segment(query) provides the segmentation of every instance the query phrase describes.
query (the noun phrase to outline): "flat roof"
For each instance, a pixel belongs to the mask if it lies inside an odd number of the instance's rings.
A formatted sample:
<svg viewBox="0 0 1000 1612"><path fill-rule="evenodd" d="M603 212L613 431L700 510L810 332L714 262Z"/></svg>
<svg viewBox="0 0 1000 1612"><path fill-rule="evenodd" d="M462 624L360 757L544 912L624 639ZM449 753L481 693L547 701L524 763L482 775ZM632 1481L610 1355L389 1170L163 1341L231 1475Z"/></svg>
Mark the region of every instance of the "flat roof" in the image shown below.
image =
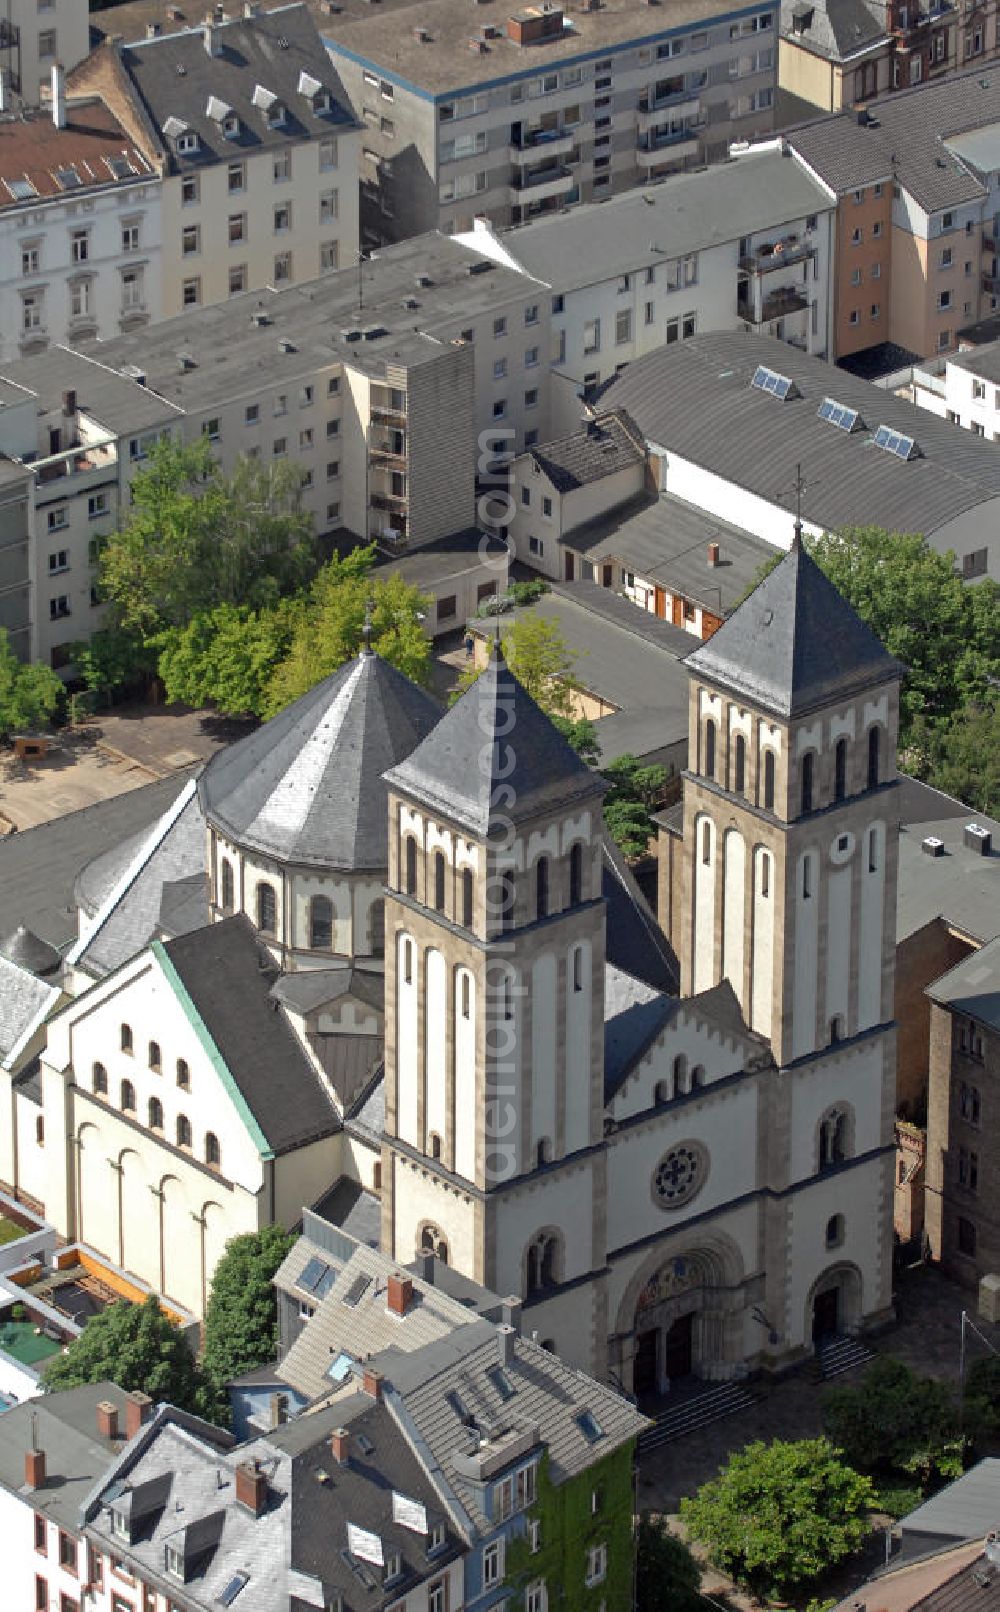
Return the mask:
<svg viewBox="0 0 1000 1612"><path fill-rule="evenodd" d="M985 343L973 349L948 356L947 364L967 371L978 377L1000 384L1000 339Z"/></svg>
<svg viewBox="0 0 1000 1612"><path fill-rule="evenodd" d="M961 935L980 945L1000 934L1000 822L912 778L901 774L894 811L900 822L896 928L897 944L939 917ZM992 853L986 857L964 846L964 827L973 821L992 832ZM930 835L943 843L943 854L933 857L923 850L923 840Z"/></svg>

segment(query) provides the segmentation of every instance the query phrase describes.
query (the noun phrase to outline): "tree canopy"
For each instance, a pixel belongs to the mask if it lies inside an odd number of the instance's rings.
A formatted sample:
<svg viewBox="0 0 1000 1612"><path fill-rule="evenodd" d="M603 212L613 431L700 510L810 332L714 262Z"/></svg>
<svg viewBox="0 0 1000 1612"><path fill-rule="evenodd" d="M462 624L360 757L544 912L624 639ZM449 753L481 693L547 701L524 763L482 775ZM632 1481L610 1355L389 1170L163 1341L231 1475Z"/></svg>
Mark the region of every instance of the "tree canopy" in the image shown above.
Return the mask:
<svg viewBox="0 0 1000 1612"><path fill-rule="evenodd" d="M56 673L41 663L22 663L11 646L8 631L0 627L0 738L7 739L18 731L35 729L47 723L56 712L64 695L64 685Z"/></svg>
<svg viewBox="0 0 1000 1612"><path fill-rule="evenodd" d="M501 630L502 651L507 665L535 702L551 717L571 722L576 714L572 680L578 657L567 643L558 622L533 612L505 622ZM471 664L464 671L452 695L452 703L473 686L484 668Z"/></svg>
<svg viewBox="0 0 1000 1612"><path fill-rule="evenodd" d="M681 1502L681 1516L693 1538L707 1545L712 1562L761 1595L785 1597L860 1548L869 1530L868 1513L876 1499L871 1481L848 1466L824 1438L796 1441L753 1442L731 1456L720 1474Z"/></svg>
<svg viewBox="0 0 1000 1612"><path fill-rule="evenodd" d="M204 1382L194 1356L183 1334L160 1309L156 1296L151 1294L140 1306L121 1299L90 1319L83 1333L69 1345L65 1353L53 1357L44 1370L44 1390L55 1391L110 1379L127 1391L141 1390L157 1400L168 1402L181 1409L200 1412L203 1402Z"/></svg>
<svg viewBox="0 0 1000 1612"><path fill-rule="evenodd" d="M636 1573L635 1600L636 1612L703 1612L703 1603L699 1591L702 1569L686 1544L668 1529L663 1518L645 1512L639 1520L636 1536Z"/></svg>
<svg viewBox="0 0 1000 1612"><path fill-rule="evenodd" d="M660 802L668 776L666 769L659 765L641 765L633 755L626 754L600 768L611 788L604 802L604 818L610 832L625 856L635 858L643 855L656 831L652 813Z"/></svg>
<svg viewBox="0 0 1000 1612"><path fill-rule="evenodd" d="M215 1394L217 1418L228 1420L228 1405L224 1387L229 1380L277 1358L277 1307L273 1276L295 1241L294 1235L273 1224L259 1231L230 1238L214 1272L205 1320L202 1368Z"/></svg>
<svg viewBox="0 0 1000 1612"><path fill-rule="evenodd" d="M952 1478L961 1474L963 1443L960 1433L958 1409L949 1386L936 1379L918 1376L903 1362L891 1356L881 1356L870 1365L859 1385L829 1388L823 1400L824 1431L852 1464L872 1473L902 1472L919 1479L924 1485L935 1475Z"/></svg>

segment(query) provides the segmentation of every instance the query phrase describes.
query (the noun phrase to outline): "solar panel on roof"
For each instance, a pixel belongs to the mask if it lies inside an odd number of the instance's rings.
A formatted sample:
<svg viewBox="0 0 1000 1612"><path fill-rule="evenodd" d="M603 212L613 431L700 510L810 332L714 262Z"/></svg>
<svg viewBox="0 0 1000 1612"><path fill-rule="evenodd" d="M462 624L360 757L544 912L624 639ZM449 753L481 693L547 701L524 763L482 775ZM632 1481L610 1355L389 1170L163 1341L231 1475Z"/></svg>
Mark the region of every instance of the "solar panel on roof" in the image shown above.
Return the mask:
<svg viewBox="0 0 1000 1612"><path fill-rule="evenodd" d="M916 456L919 452L914 438L896 431L885 425L880 425L877 429L873 440L875 446L904 460L908 460Z"/></svg>
<svg viewBox="0 0 1000 1612"><path fill-rule="evenodd" d="M249 1574L244 1572L237 1572L227 1583L219 1596L219 1603L224 1607L230 1607L249 1582Z"/></svg>
<svg viewBox="0 0 1000 1612"><path fill-rule="evenodd" d="M356 1306L364 1293L371 1284L371 1278L366 1275L359 1275L352 1282L343 1298L343 1303L351 1308Z"/></svg>
<svg viewBox="0 0 1000 1612"><path fill-rule="evenodd" d="M296 1282L295 1285L306 1292L314 1292L325 1275L331 1275L330 1268L324 1261L314 1256L310 1258Z"/></svg>
<svg viewBox="0 0 1000 1612"><path fill-rule="evenodd" d="M765 392L776 397L782 401L799 395L794 383L790 378L770 369L764 365L758 365L750 382L752 388Z"/></svg>
<svg viewBox="0 0 1000 1612"><path fill-rule="evenodd" d="M854 431L859 423L859 411L839 403L834 398L824 397L818 410L818 417L849 433Z"/></svg>

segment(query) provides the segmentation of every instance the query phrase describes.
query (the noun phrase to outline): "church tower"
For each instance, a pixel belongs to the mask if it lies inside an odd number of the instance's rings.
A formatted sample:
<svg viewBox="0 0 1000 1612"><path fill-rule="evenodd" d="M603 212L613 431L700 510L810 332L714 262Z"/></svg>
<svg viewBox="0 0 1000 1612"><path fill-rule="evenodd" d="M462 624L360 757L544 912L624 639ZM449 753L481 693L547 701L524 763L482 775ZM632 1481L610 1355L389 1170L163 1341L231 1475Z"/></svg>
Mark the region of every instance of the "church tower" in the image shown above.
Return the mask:
<svg viewBox="0 0 1000 1612"><path fill-rule="evenodd" d="M389 773L389 868L386 914L386 1142L383 1157L383 1246L402 1260L425 1248L444 1253L452 1265L498 1291L524 1295L602 1267L603 1249L596 1252L590 1154L603 1139L604 903L602 893L601 778L583 763L513 676L498 649L477 681L410 756Z"/></svg>

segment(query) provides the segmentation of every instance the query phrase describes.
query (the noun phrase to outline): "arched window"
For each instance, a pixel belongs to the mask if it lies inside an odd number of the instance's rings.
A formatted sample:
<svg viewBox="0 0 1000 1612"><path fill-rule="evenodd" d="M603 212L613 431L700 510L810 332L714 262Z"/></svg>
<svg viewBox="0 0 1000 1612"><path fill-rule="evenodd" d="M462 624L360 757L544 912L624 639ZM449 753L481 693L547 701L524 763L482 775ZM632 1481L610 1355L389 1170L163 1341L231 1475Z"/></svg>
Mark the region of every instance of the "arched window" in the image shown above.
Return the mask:
<svg viewBox="0 0 1000 1612"><path fill-rule="evenodd" d="M704 774L711 779L715 779L716 761L716 725L713 719L709 718L705 724L705 755Z"/></svg>
<svg viewBox="0 0 1000 1612"><path fill-rule="evenodd" d="M470 930L473 925L474 882L472 870L466 867L461 874L462 925Z"/></svg>
<svg viewBox="0 0 1000 1612"><path fill-rule="evenodd" d="M669 1083L665 1080L661 1080L656 1083L654 1090L653 1098L655 1106L664 1106L669 1100Z"/></svg>
<svg viewBox="0 0 1000 1612"><path fill-rule="evenodd" d="M131 1054L133 1051L133 1033L130 1025L122 1022L120 1030L120 1047L122 1051Z"/></svg>
<svg viewBox="0 0 1000 1612"><path fill-rule="evenodd" d="M190 1074L189 1067L185 1059L181 1058L176 1061L176 1082L178 1087L184 1090L190 1090Z"/></svg>
<svg viewBox="0 0 1000 1612"><path fill-rule="evenodd" d="M771 860L769 854L765 852L760 856L760 891L762 898L768 899L770 892L770 864Z"/></svg>
<svg viewBox="0 0 1000 1612"><path fill-rule="evenodd" d="M105 1096L108 1092L108 1078L105 1066L99 1062L94 1062L92 1068L92 1088L95 1094Z"/></svg>
<svg viewBox="0 0 1000 1612"><path fill-rule="evenodd" d="M373 1163L373 1170L372 1187L375 1192L379 1192L381 1189L382 1168L380 1160Z"/></svg>
<svg viewBox="0 0 1000 1612"><path fill-rule="evenodd" d="M552 1233L541 1233L528 1245L526 1267L526 1283L528 1296L556 1285L559 1279L559 1244L556 1235Z"/></svg>
<svg viewBox="0 0 1000 1612"><path fill-rule="evenodd" d="M810 813L813 807L814 754L808 751L802 758L800 773L800 785L801 789L800 810L802 815Z"/></svg>
<svg viewBox="0 0 1000 1612"><path fill-rule="evenodd" d="M234 909L234 879L232 865L227 858L222 860L221 867L221 898L223 910L229 912Z"/></svg>
<svg viewBox="0 0 1000 1612"><path fill-rule="evenodd" d="M690 1075L689 1089L693 1091L703 1085L705 1073L704 1066L698 1064L692 1067Z"/></svg>
<svg viewBox="0 0 1000 1612"><path fill-rule="evenodd" d="M148 1105L148 1125L151 1130L163 1130L163 1105L157 1097L150 1097Z"/></svg>
<svg viewBox="0 0 1000 1612"><path fill-rule="evenodd" d="M471 1010L471 983L469 974L463 971L460 977L460 1008L461 1016L465 1019L469 1019Z"/></svg>
<svg viewBox="0 0 1000 1612"><path fill-rule="evenodd" d="M429 1140L429 1147L431 1157L436 1160L440 1160L442 1151L442 1142L439 1133L430 1133Z"/></svg>
<svg viewBox="0 0 1000 1612"><path fill-rule="evenodd" d="M712 847L711 826L708 820L705 820L702 827L702 863L709 866L711 862L711 851Z"/></svg>
<svg viewBox="0 0 1000 1612"><path fill-rule="evenodd" d="M769 749L764 752L764 794L763 805L765 810L773 810L775 803L775 759L774 752Z"/></svg>
<svg viewBox="0 0 1000 1612"><path fill-rule="evenodd" d="M444 1264L448 1264L449 1254L447 1241L436 1226L432 1224L427 1224L420 1230L418 1252L434 1254Z"/></svg>
<svg viewBox="0 0 1000 1612"><path fill-rule="evenodd" d="M272 935L276 934L276 894L273 886L263 882L257 885L256 903L257 907L257 926L262 933Z"/></svg>
<svg viewBox="0 0 1000 1612"><path fill-rule="evenodd" d="M504 974L502 981L502 1016L505 1021L513 1020L513 988L512 979L509 974Z"/></svg>
<svg viewBox="0 0 1000 1612"><path fill-rule="evenodd" d="M514 928L515 912L515 885L513 876L510 872L501 875L500 884L500 908L501 928L502 932L507 932Z"/></svg>
<svg viewBox="0 0 1000 1612"><path fill-rule="evenodd" d="M135 1091L132 1082L126 1079L121 1082L120 1095L120 1106L123 1112L134 1113L136 1106Z"/></svg>
<svg viewBox="0 0 1000 1612"><path fill-rule="evenodd" d="M806 853L802 860L802 899L811 899L813 891L813 859L811 853Z"/></svg>
<svg viewBox="0 0 1000 1612"><path fill-rule="evenodd" d="M148 1047L148 1063L150 1070L160 1074L162 1068L161 1057L161 1050L158 1042L154 1040L150 1040Z"/></svg>
<svg viewBox="0 0 1000 1612"><path fill-rule="evenodd" d="M437 911L443 912L445 907L446 875L446 862L443 852L439 850L434 852L433 864L434 886L434 906Z"/></svg>
<svg viewBox="0 0 1000 1612"><path fill-rule="evenodd" d="M838 802L844 800L847 790L847 742L845 738L840 738L837 742L835 750L835 772L834 799Z"/></svg>
<svg viewBox="0 0 1000 1612"><path fill-rule="evenodd" d="M843 1038L843 1019L841 1015L836 1015L831 1018L829 1025L829 1041L832 1046L837 1043Z"/></svg>
<svg viewBox="0 0 1000 1612"><path fill-rule="evenodd" d="M831 1249L841 1246L844 1240L845 1225L844 1216L838 1213L830 1217L826 1224L825 1239L826 1248Z"/></svg>
<svg viewBox="0 0 1000 1612"><path fill-rule="evenodd" d="M36 1143L39 1147L44 1147L44 1116L38 1116L35 1121Z"/></svg>
<svg viewBox="0 0 1000 1612"><path fill-rule="evenodd" d="M687 1059L685 1055L680 1054L675 1057L673 1065L674 1094L684 1094L687 1090Z"/></svg>
<svg viewBox="0 0 1000 1612"><path fill-rule="evenodd" d="M869 729L868 742L868 759L867 780L869 789L877 787L880 781L880 729L876 724Z"/></svg>
<svg viewBox="0 0 1000 1612"><path fill-rule="evenodd" d="M380 898L372 903L370 911L371 946L371 954L375 957L383 957L385 948L385 900Z"/></svg>
<svg viewBox="0 0 1000 1612"><path fill-rule="evenodd" d="M181 1148L190 1149L192 1142L192 1130L190 1122L183 1113L177 1116L176 1127L176 1145Z"/></svg>
<svg viewBox="0 0 1000 1612"><path fill-rule="evenodd" d="M539 920L548 916L549 908L549 863L547 857L541 856L536 863L536 916Z"/></svg>
<svg viewBox="0 0 1000 1612"><path fill-rule="evenodd" d="M416 894L417 874L417 847L415 838L411 835L404 840L404 888L406 893L412 896Z"/></svg>
<svg viewBox="0 0 1000 1612"><path fill-rule="evenodd" d="M733 788L735 793L743 794L745 790L746 750L746 742L743 734L737 734L735 739L734 752L734 765Z"/></svg>
<svg viewBox="0 0 1000 1612"><path fill-rule="evenodd" d="M583 845L578 841L573 844L570 854L570 894L569 899L571 907L577 905L583 900Z"/></svg>
<svg viewBox="0 0 1000 1612"><path fill-rule="evenodd" d="M320 895L311 899L309 909L310 948L315 949L331 949L333 940L333 910L331 901L328 897Z"/></svg>
<svg viewBox="0 0 1000 1612"><path fill-rule="evenodd" d="M551 1161L551 1143L548 1137L540 1139L537 1145L536 1154L536 1161L539 1168L545 1165Z"/></svg>
<svg viewBox="0 0 1000 1612"><path fill-rule="evenodd" d="M572 987L575 994L583 991L583 948L578 946L573 949L572 958Z"/></svg>
<svg viewBox="0 0 1000 1612"><path fill-rule="evenodd" d="M402 948L403 958L403 975L404 983L408 984L412 984L413 942L409 939L405 939Z"/></svg>
<svg viewBox="0 0 1000 1612"><path fill-rule="evenodd" d="M220 1164L221 1153L218 1138L215 1133L208 1131L205 1138L205 1163L211 1167L218 1168Z"/></svg>
<svg viewBox="0 0 1000 1612"><path fill-rule="evenodd" d="M848 1114L844 1108L831 1108L821 1119L819 1129L819 1167L821 1171L831 1168L845 1160L849 1153Z"/></svg>
<svg viewBox="0 0 1000 1612"><path fill-rule="evenodd" d="M878 870L878 838L876 829L873 826L868 833L868 868L869 874Z"/></svg>

